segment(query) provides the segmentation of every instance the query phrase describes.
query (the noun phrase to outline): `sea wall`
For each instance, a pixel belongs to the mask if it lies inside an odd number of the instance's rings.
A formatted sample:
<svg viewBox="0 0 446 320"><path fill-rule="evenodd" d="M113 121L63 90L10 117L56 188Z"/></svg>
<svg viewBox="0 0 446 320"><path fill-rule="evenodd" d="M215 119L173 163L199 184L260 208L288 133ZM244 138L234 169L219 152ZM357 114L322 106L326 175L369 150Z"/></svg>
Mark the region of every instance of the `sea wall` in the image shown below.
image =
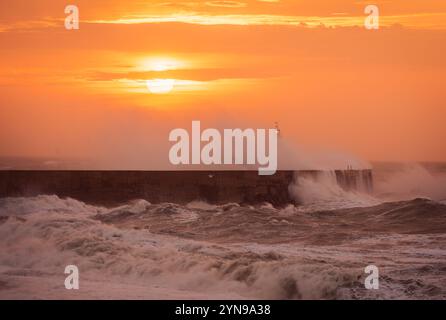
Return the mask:
<svg viewBox="0 0 446 320"><path fill-rule="evenodd" d="M0 197L27 196L33 196L41 194L54 194L60 197L70 197L90 203L106 205L112 205L135 199L145 199L151 203L168 202L185 203L195 200L203 200L213 203L225 203L232 202L253 204L263 202L269 202L275 205L284 205L296 202L289 194L289 186L299 175L317 176L320 171L277 171L275 175L269 176L260 176L257 171L26 171L12 170L10 171L0 171ZM362 188L371 191L372 185L372 170L339 170L334 172L339 185L348 190Z"/></svg>

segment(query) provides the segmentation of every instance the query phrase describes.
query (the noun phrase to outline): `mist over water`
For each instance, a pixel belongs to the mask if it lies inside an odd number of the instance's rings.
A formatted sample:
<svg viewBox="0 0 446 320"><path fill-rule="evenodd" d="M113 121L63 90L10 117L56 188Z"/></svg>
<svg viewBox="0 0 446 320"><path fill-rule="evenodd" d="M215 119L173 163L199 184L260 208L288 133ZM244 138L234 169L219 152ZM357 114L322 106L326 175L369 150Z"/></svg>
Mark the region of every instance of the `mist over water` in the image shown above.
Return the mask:
<svg viewBox="0 0 446 320"><path fill-rule="evenodd" d="M415 163L409 163L407 164L381 164L381 166L376 172L375 192L380 198L391 200L402 200L420 197L428 198L437 201L446 201L446 165L439 163L433 163L424 165Z"/></svg>
<svg viewBox="0 0 446 320"><path fill-rule="evenodd" d="M172 165L169 160L169 149L174 144L168 141L169 132L167 128L156 128L160 130L151 129L158 132L156 135L142 134L136 139L132 139L132 146L128 146L127 139L121 138L108 138L113 141L112 145L97 146L95 153L86 158L60 158L0 157L0 170L257 170L257 165L206 165L202 164L188 165ZM342 152L325 148L296 144L285 138L279 136L277 148L278 158L278 170L325 170L368 169L372 167L370 163L346 152ZM234 126L221 124L217 127L222 133L225 128L248 128L244 125ZM246 150L244 150L244 158L246 161ZM202 141L201 148L206 144ZM203 124L203 129L208 127ZM151 140L144 139L148 136ZM244 147L246 148L246 141Z"/></svg>
<svg viewBox="0 0 446 320"><path fill-rule="evenodd" d="M279 141L278 150L279 148L279 168L283 170L319 170L324 171L341 170L345 170L349 168L357 170L366 169L371 169L372 165L368 162L348 152L330 149L326 147L319 147L297 144L283 137Z"/></svg>

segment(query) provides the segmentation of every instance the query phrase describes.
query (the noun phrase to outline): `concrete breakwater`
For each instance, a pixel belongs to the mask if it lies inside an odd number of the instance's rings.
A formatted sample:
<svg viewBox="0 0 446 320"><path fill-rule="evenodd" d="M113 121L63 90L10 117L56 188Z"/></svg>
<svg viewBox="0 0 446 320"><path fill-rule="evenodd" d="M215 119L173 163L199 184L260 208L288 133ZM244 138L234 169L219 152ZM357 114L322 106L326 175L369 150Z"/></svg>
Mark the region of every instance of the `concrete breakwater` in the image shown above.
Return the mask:
<svg viewBox="0 0 446 320"><path fill-rule="evenodd" d="M135 199L145 199L152 203L171 202L184 204L196 200L202 200L211 203L226 203L231 202L252 204L266 202L279 206L297 202L290 194L288 187L300 177L316 178L325 171L277 171L275 175L269 176L259 176L257 171L66 171L6 170L0 172L0 197L34 196L42 194L52 194L62 197L71 197L89 203L107 205L112 205ZM371 191L373 183L371 170L336 170L330 172L341 187L347 190Z"/></svg>

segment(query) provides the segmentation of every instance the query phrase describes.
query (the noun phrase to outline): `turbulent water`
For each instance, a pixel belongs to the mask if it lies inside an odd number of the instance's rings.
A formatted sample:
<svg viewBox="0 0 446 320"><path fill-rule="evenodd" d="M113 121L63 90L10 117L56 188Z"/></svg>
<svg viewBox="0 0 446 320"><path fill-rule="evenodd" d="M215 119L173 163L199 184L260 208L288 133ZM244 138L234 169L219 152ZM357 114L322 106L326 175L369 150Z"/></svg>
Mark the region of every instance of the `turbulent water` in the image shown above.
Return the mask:
<svg viewBox="0 0 446 320"><path fill-rule="evenodd" d="M199 202L181 205L171 203L151 204L143 199L112 208L93 206L71 199L63 199L49 195L27 198L0 198L0 298L61 298L65 299L92 298L164 298L323 299L397 298L402 299L446 299L446 206L442 201L446 186L441 175L434 178L427 168L414 167L400 170L392 175L377 176L375 195L343 191L330 178L318 181L302 180L290 187L290 191L303 192L303 205L275 208L268 204L256 206L241 206L237 204L215 205ZM80 272L80 290L66 290L64 268L68 265L77 265ZM364 268L372 264L379 268L379 290L366 290Z"/></svg>

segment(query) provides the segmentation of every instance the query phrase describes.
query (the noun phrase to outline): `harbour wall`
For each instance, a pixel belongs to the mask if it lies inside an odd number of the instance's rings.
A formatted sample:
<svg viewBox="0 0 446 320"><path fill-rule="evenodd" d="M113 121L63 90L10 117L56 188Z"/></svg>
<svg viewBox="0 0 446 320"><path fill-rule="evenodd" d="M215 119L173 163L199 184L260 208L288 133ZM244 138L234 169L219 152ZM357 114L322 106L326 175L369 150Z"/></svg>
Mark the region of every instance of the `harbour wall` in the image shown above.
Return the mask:
<svg viewBox="0 0 446 320"><path fill-rule="evenodd" d="M296 203L296 198L290 195L289 186L301 176L317 178L323 171L312 170L300 171L277 171L275 175L267 176L260 176L257 171L96 171L6 170L0 172L0 197L34 196L44 194L56 195L60 197L69 197L93 204L113 205L136 199L145 199L152 203L168 202L181 203L187 203L196 200L200 200L218 204L231 202L251 204L266 202L279 206ZM358 190L370 192L373 186L372 170L336 170L331 172L340 186L347 190Z"/></svg>

